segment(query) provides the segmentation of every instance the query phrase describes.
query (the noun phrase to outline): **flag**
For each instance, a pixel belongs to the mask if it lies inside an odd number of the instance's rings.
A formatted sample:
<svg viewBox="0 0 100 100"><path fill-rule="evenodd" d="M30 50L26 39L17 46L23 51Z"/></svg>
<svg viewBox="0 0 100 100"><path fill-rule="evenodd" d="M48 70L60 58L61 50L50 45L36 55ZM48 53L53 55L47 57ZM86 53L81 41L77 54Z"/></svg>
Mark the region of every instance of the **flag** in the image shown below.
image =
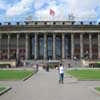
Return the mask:
<svg viewBox="0 0 100 100"><path fill-rule="evenodd" d="M50 10L50 15L53 16L55 15L55 11L51 9Z"/></svg>

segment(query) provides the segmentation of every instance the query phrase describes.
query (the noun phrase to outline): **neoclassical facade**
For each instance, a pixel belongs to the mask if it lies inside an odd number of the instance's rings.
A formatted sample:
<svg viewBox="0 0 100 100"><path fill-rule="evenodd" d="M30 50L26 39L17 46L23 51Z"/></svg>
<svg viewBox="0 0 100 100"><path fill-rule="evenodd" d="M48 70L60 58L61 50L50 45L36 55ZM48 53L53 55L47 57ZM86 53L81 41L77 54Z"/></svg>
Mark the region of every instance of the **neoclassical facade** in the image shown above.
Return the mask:
<svg viewBox="0 0 100 100"><path fill-rule="evenodd" d="M79 23L81 24L77 24L76 25L74 21L27 21L22 24L22 23L17 22L16 25L11 25L13 24L9 23L5 25L0 23L0 60L10 60L14 59L31 60L46 60L50 59L53 60L72 59L75 57L79 59L82 59L85 55L87 52L89 60L90 59L99 59L100 57L100 24L96 25L94 25L91 23L88 25L86 25L82 22Z"/></svg>

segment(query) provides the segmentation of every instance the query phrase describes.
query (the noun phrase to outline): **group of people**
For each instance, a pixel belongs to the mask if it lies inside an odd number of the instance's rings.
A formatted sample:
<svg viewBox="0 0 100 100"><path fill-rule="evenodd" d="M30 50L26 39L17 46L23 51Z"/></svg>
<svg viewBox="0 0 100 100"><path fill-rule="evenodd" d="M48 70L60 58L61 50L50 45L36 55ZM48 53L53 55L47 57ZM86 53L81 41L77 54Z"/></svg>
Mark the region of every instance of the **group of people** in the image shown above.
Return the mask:
<svg viewBox="0 0 100 100"><path fill-rule="evenodd" d="M64 81L64 67L61 63L59 67L58 67L59 79L59 83L62 83L63 85ZM36 72L38 72L39 67L37 63L36 66ZM45 69L48 71L49 71L49 68Z"/></svg>
<svg viewBox="0 0 100 100"><path fill-rule="evenodd" d="M64 81L64 67L61 63L59 67L58 67L59 79L59 83L62 83L63 85ZM47 69L45 70L49 72L49 66L47 66L46 68Z"/></svg>

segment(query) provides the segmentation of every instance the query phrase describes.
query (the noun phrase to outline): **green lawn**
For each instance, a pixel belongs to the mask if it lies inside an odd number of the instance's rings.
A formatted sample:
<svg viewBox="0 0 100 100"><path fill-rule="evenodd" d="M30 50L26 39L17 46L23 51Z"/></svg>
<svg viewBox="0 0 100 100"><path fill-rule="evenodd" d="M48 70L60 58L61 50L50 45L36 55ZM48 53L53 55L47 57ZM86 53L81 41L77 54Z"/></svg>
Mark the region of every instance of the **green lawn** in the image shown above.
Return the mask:
<svg viewBox="0 0 100 100"><path fill-rule="evenodd" d="M30 75L32 75L33 71L31 70L0 70L0 80L20 80L25 78Z"/></svg>
<svg viewBox="0 0 100 100"><path fill-rule="evenodd" d="M96 87L95 89L100 92L100 87Z"/></svg>
<svg viewBox="0 0 100 100"><path fill-rule="evenodd" d="M7 88L3 87L0 87L0 92L1 92L5 89Z"/></svg>
<svg viewBox="0 0 100 100"><path fill-rule="evenodd" d="M70 70L66 72L77 78L80 80L100 80L100 70L98 69L89 69L91 70L87 69L89 70Z"/></svg>

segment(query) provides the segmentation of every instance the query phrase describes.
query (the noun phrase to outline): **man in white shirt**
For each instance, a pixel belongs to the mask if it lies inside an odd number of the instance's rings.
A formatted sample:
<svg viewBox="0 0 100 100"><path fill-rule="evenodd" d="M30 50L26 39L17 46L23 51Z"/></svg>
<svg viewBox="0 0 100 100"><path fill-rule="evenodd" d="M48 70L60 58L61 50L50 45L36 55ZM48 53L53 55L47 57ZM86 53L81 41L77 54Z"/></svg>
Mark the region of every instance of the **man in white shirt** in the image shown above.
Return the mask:
<svg viewBox="0 0 100 100"><path fill-rule="evenodd" d="M64 73L64 68L62 64L60 64L59 71L59 75L60 75L59 79L59 83L62 83L63 85Z"/></svg>

